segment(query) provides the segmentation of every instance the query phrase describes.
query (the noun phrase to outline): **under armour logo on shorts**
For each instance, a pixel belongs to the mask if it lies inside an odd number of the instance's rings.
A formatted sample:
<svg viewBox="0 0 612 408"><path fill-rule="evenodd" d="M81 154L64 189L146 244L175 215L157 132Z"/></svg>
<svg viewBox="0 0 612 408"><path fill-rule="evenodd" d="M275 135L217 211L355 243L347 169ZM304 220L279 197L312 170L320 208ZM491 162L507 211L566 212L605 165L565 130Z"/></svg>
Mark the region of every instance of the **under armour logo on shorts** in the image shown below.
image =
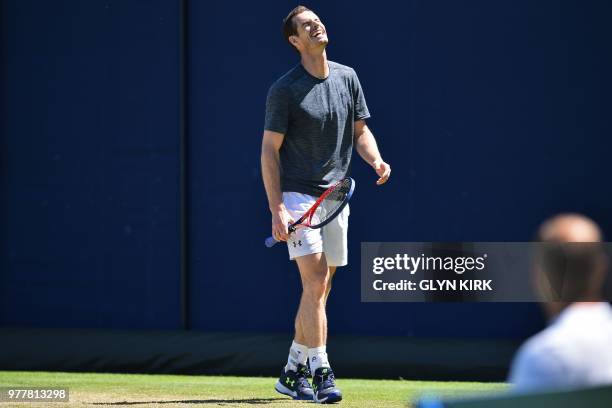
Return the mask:
<svg viewBox="0 0 612 408"><path fill-rule="evenodd" d="M294 247L294 248L298 246L298 245L301 246L302 246L302 244L301 240L298 240L297 244L294 240L292 243Z"/></svg>

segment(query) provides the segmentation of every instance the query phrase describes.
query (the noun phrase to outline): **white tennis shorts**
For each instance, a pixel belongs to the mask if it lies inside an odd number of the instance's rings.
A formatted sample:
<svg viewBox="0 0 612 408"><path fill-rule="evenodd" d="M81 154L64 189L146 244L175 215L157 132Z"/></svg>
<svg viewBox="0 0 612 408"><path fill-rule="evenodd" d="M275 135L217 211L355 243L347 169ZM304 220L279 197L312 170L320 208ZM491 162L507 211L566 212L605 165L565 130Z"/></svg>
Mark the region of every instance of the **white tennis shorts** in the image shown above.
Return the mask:
<svg viewBox="0 0 612 408"><path fill-rule="evenodd" d="M350 212L348 203L338 216L337 216L322 228L314 229L300 227L291 235L287 242L290 261L298 257L315 253L324 253L328 266L345 266L348 262L347 231L348 233L348 219ZM283 201L286 208L295 222L316 202L317 198L310 195L294 192L283 192Z"/></svg>

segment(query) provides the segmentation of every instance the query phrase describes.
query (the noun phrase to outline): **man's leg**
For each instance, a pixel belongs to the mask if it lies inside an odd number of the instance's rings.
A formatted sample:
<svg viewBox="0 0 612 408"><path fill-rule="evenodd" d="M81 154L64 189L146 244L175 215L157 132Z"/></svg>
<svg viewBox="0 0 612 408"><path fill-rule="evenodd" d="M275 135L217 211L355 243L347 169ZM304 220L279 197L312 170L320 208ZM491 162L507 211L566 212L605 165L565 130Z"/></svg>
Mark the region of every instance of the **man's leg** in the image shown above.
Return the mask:
<svg viewBox="0 0 612 408"><path fill-rule="evenodd" d="M329 277L328 282L326 288L325 300L324 302L326 308L327 301L332 287L333 276L334 277L336 271L336 267L331 267L330 265L329 270ZM324 339L325 345L327 342L327 324L325 326L324 335Z"/></svg>
<svg viewBox="0 0 612 408"><path fill-rule="evenodd" d="M311 369L313 373L314 398L316 402L336 402L342 399L341 391L335 386L335 379L328 360L326 350L327 322L325 306L331 285L331 277L335 271L335 267L328 267L325 255L321 253L316 253L296 258L302 279L303 291L296 321L296 338L298 338L297 331L301 330L301 334L307 346Z"/></svg>
<svg viewBox="0 0 612 408"><path fill-rule="evenodd" d="M302 296L296 317L295 322L295 338L294 340L296 343L306 345L307 343L305 332L306 330L302 323L300 317L303 312L301 312L302 308L303 296ZM336 267L328 267L328 273L329 277L327 283L325 291L324 307L326 307L327 300L329 296L332 286L332 281L336 271ZM327 343L327 324L324 325L323 345ZM302 285L304 285L304 281L302 279Z"/></svg>
<svg viewBox="0 0 612 408"><path fill-rule="evenodd" d="M329 295L332 287L332 279L336 271L336 267L346 265L348 260L348 249L347 236L349 209L347 205L344 210L334 220L321 229L324 257L328 266L326 272L327 277L322 302L322 309L324 314ZM326 318L323 327L322 346L314 349L310 348L309 352L310 367L313 372L313 380L312 384L315 392L315 401L327 403L330 402L339 402L342 398L342 394L335 384L335 376L331 368L328 360L326 351L327 335L327 320ZM302 327L306 330L311 329L302 322Z"/></svg>
<svg viewBox="0 0 612 408"><path fill-rule="evenodd" d="M329 278L328 283L326 289L325 303L327 302L327 298L329 297L330 290L331 292L333 278L336 272L336 269L338 269L334 266L329 266Z"/></svg>
<svg viewBox="0 0 612 408"><path fill-rule="evenodd" d="M307 382L308 371L306 366L307 360L312 350L316 351L316 367L323 365L329 367L325 350L324 336L326 332L325 299L327 291L328 269L325 257L321 252L296 257L302 283L302 292L300 303L295 321L295 337L290 349L287 363L275 388L278 392L291 396L295 399L314 399L313 390Z"/></svg>
<svg viewBox="0 0 612 408"><path fill-rule="evenodd" d="M294 341L299 344L306 344L307 342L305 335L305 329L302 323L300 318L301 314L303 295L299 305L299 306L295 321L295 336ZM329 278L326 287L324 305L325 307L329 296L332 286L332 281L336 271L336 267L328 267L329 273ZM324 334L323 339L325 345L327 342L327 323L324 328ZM304 283L302 280L302 286Z"/></svg>
<svg viewBox="0 0 612 408"><path fill-rule="evenodd" d="M302 282L302 294L296 320L296 339L303 340L305 345L311 348L319 347L325 345L325 337L327 322L325 310L325 303L327 292L327 288L330 276L325 257L322 253L316 253L296 258Z"/></svg>

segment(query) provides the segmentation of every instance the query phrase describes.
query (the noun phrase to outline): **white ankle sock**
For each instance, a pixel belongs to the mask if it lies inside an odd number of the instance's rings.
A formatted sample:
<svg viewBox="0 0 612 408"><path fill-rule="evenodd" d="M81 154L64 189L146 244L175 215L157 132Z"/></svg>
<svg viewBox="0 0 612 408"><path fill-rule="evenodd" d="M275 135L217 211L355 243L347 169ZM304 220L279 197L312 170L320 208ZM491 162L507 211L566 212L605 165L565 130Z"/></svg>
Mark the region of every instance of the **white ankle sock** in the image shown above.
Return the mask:
<svg viewBox="0 0 612 408"><path fill-rule="evenodd" d="M320 347L308 349L308 355L310 363L310 371L314 374L317 369L321 367L325 367L330 368L330 366L327 355L326 350L326 346L320 346Z"/></svg>
<svg viewBox="0 0 612 408"><path fill-rule="evenodd" d="M289 351L289 354L286 366L285 367L285 371L294 370L292 371L297 371L297 365L299 364L306 365L308 358L308 347L300 344L293 341Z"/></svg>

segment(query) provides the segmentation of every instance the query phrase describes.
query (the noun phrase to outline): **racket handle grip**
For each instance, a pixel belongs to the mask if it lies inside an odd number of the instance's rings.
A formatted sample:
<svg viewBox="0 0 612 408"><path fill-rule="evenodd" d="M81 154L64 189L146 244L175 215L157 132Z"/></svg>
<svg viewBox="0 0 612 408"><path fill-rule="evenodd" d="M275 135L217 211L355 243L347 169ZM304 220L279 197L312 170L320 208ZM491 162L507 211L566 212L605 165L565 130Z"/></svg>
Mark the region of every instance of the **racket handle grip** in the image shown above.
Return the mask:
<svg viewBox="0 0 612 408"><path fill-rule="evenodd" d="M265 240L265 243L266 247L270 248L274 246L278 242L272 235Z"/></svg>

